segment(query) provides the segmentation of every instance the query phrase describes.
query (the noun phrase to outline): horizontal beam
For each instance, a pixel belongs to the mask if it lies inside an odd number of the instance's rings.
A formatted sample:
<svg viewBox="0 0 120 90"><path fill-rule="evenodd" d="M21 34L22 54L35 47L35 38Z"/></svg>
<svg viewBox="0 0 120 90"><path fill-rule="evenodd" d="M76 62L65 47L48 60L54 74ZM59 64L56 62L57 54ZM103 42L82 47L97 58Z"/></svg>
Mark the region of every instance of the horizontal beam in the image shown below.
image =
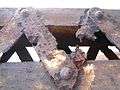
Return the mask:
<svg viewBox="0 0 120 90"><path fill-rule="evenodd" d="M38 63L34 62L26 62L22 63L4 63L0 64L0 73L1 71L0 78L0 90L57 90L57 89L50 77L48 73L41 62ZM89 61L83 68L80 72L76 83L73 90L87 90L90 88L93 90L119 90L120 86L120 61Z"/></svg>
<svg viewBox="0 0 120 90"><path fill-rule="evenodd" d="M44 9L46 8L41 9L37 8L37 10L44 14L44 16L46 20L45 24L56 38L60 40L57 42L63 42L63 44L69 43L69 45L73 45L72 44L76 45L76 44L89 46L92 43L88 40L84 39L83 42L84 43L79 43L78 39L76 39L75 34L79 27L78 26L79 20L80 22L80 18L84 13L84 12L85 9L74 8L76 9L71 8L67 9L69 8L64 8L60 9L56 8L47 9L49 8ZM14 8L0 8L1 13L0 16L0 25L3 26L10 20L14 13L16 9ZM113 16L115 20L118 20L116 21L120 22L120 10L103 10L107 13L109 13L109 15ZM26 44L26 46L30 46L32 45ZM19 45L20 47L22 46L20 45ZM24 39L23 42L24 44ZM67 41L64 41L65 40Z"/></svg>
<svg viewBox="0 0 120 90"><path fill-rule="evenodd" d="M91 61L87 62L87 63L80 72L78 77L78 81L76 83L74 90L119 90L120 88L120 69L119 65L120 67L120 63L119 59L118 61L108 61L102 60L104 61Z"/></svg>
<svg viewBox="0 0 120 90"><path fill-rule="evenodd" d="M56 86L55 86L50 77L47 71L44 67L42 63L40 62L41 63L30 62L27 62L23 63L8 63L0 64L0 90L57 90Z"/></svg>
<svg viewBox="0 0 120 90"><path fill-rule="evenodd" d="M81 17L84 13L84 10L86 9L78 8L60 8L62 9L58 8L60 9L56 8L37 8L37 10L38 10L42 13L43 13L46 19L46 23L45 21L46 26L48 25L63 26L77 26L79 22L80 18L80 15ZM0 25L2 26L8 22L10 20L14 13L16 9L17 8L0 8ZM112 10L106 9L108 10L104 10L105 12L110 14L112 16L119 22L120 22L120 10Z"/></svg>

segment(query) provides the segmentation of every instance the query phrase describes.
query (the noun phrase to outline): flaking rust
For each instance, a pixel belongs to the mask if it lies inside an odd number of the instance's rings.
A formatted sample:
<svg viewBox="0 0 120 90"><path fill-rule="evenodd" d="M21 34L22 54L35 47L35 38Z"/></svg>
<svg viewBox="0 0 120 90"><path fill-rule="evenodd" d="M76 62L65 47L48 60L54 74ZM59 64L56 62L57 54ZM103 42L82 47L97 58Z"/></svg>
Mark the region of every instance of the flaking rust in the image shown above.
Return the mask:
<svg viewBox="0 0 120 90"><path fill-rule="evenodd" d="M42 61L47 70L52 78L52 79L55 83L55 85L59 88L57 89L64 90L72 90L73 87L76 81L76 79L78 75L78 70L74 63L73 62L63 50L58 50L57 48L57 44L56 40L53 35L49 32L47 28L45 27L44 22L45 21L43 15L39 12L36 10L32 8L19 8L21 9L17 9L13 17L8 23L8 24L4 26L4 27L0 32L0 52L5 52L10 49L19 38L22 34L25 34L30 43L31 43L37 52L41 61Z"/></svg>
<svg viewBox="0 0 120 90"><path fill-rule="evenodd" d="M46 58L43 62L45 62L46 65L45 65L47 69L49 72L49 73L53 78L56 86L61 90L72 90L73 87L76 81L77 75L78 75L78 71L76 67L72 61L70 59L66 53L62 50L56 50L49 52L47 56L47 60Z"/></svg>
<svg viewBox="0 0 120 90"><path fill-rule="evenodd" d="M120 23L118 23L115 19L114 21L114 17L110 16L109 14L104 12L104 10L97 8L93 8L86 10L84 16L81 17L80 23L81 27L76 33L76 37L80 39L81 42L83 38L85 38L89 39L93 41L96 39L98 38L94 35L95 32L99 32L100 31L104 33L111 43L113 43L120 51Z"/></svg>
<svg viewBox="0 0 120 90"><path fill-rule="evenodd" d="M82 68L83 64L85 63L85 58L86 60L87 56L80 48L79 50L79 46L77 44L75 51L71 53L70 57L72 61L73 59L73 62L76 66L78 70L78 73Z"/></svg>
<svg viewBox="0 0 120 90"><path fill-rule="evenodd" d="M45 26L43 21L44 21L43 17L41 17L40 13L34 11L28 10L32 12L27 12L31 15L30 16L26 18L26 17L22 19L25 20L21 22L26 22L22 25L25 25L25 27L23 27L28 29L25 29L21 32L24 32L28 39L31 43L36 43L36 47L35 45L34 47L38 54L40 58L44 64L50 75L52 76L53 80L54 81L56 86L61 90L68 90L72 89L72 88L74 85L76 81L76 78L78 74L77 69L75 65L73 63L69 58L65 52L60 50L57 50L57 44L56 40L53 36L48 30ZM69 75L66 74L65 78L66 76L70 77L70 78L66 80L66 79L61 76L64 73L61 73L63 69L64 68L62 67L67 68L70 70L70 74L68 70L68 73ZM27 27L26 28L26 23L27 25ZM31 28L28 27L32 26L31 27ZM32 22L29 21L31 20ZM67 70L65 71L67 72Z"/></svg>
<svg viewBox="0 0 120 90"><path fill-rule="evenodd" d="M6 26L5 24L4 26L0 31L0 52L3 52L4 53L8 51L13 45L20 37L22 34L22 33L19 29L17 25L19 25L17 23L17 19L18 18L14 17L7 23L6 22Z"/></svg>

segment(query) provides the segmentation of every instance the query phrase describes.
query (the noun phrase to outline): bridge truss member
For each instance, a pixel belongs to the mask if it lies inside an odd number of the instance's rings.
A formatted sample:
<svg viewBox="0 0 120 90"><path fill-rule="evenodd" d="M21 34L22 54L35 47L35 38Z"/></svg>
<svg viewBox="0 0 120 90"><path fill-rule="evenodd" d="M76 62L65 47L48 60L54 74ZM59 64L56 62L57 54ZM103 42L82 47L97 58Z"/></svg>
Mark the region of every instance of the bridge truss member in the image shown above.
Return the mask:
<svg viewBox="0 0 120 90"><path fill-rule="evenodd" d="M90 9L85 10L84 14L85 15L81 17L80 24L81 28L76 32L76 37L80 39L80 41L81 43L83 38L88 38L86 39L92 40L92 42L90 46L90 50L89 48L87 55L87 59L91 60L95 60L95 59L97 55L99 50L101 50L105 55L108 59L112 60L119 59L117 55L111 50L107 47L110 45L115 45L120 51L120 43L119 45L120 39L116 39L119 38L119 37L120 36L115 34L120 34L120 27L118 25L117 21L116 21L107 14L103 12L104 11L98 8L92 8Z"/></svg>

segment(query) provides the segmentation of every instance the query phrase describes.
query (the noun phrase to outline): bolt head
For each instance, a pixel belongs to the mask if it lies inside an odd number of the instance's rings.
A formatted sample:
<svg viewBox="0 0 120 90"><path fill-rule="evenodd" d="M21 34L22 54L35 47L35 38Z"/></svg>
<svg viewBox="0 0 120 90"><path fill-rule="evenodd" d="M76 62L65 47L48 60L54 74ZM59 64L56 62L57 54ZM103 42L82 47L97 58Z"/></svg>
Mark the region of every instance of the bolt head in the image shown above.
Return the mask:
<svg viewBox="0 0 120 90"><path fill-rule="evenodd" d="M95 17L99 18L97 19L102 19L103 18L103 14L105 14L101 11L96 11L95 13Z"/></svg>
<svg viewBox="0 0 120 90"><path fill-rule="evenodd" d="M67 67L63 67L60 72L60 78L64 80L69 80L71 77L72 72L70 68Z"/></svg>
<svg viewBox="0 0 120 90"><path fill-rule="evenodd" d="M27 18L29 15L29 13L27 9L23 9L21 12L22 16L25 18Z"/></svg>

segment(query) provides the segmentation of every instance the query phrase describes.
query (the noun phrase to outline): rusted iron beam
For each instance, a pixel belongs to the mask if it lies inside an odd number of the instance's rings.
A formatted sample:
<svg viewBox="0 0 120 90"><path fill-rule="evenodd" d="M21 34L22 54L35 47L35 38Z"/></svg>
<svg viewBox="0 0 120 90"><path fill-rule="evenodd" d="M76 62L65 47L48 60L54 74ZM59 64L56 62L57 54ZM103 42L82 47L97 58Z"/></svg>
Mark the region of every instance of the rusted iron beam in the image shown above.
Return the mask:
<svg viewBox="0 0 120 90"><path fill-rule="evenodd" d="M80 23L81 27L76 33L76 37L79 37L79 34L81 38L79 39L82 39L84 37L93 41L97 40L98 37L94 34L101 31L112 44L117 45L115 46L119 49L120 48L119 43L119 30L120 32L119 27L120 29L119 24L114 18L115 17L111 17L108 13L106 13L102 10L98 8L93 8L89 9L89 10L85 12L84 16L81 17Z"/></svg>
<svg viewBox="0 0 120 90"><path fill-rule="evenodd" d="M15 51L17 53L19 57L22 62L27 61L33 61L33 60L26 48L26 46L31 46L33 45L29 42L24 34L21 35L21 36L13 45L7 52L3 53L2 57L0 59L0 63L3 63L8 61Z"/></svg>
<svg viewBox="0 0 120 90"><path fill-rule="evenodd" d="M80 18L80 17L84 15L84 10L85 12L86 8L37 8L35 9L44 14L44 16L46 19L45 25L47 26L51 25L58 26L78 26L78 25ZM14 14L17 9L18 8L0 8L0 13L1 11L0 18L0 26L4 26L11 18L11 16L12 18ZM120 17L119 19L120 15L120 10L104 9L102 10L107 13L109 13L112 17L113 15L114 19L118 21L119 23L120 21Z"/></svg>
<svg viewBox="0 0 120 90"><path fill-rule="evenodd" d="M4 63L0 64L0 90L58 90L57 88L51 79L50 75L49 74L45 68L42 62L37 63L35 62L23 62L21 63Z"/></svg>
<svg viewBox="0 0 120 90"><path fill-rule="evenodd" d="M58 50L57 47L57 43L55 37L49 32L48 28L45 27L43 15L39 12L36 10L32 8L21 8L17 10L16 11L13 17L8 24L9 25L4 26L0 33L1 34L0 39L1 51L5 53L6 52L20 40L22 40L19 38L23 35L25 35L27 39L32 45L35 49L40 59L43 63L45 67L49 73L55 83L56 86L61 90L72 90L73 87L76 81L76 79L78 75L78 70L77 68L71 60L69 56L62 50ZM23 48L22 48L23 50L18 52L18 54L22 56L22 60L25 60L24 55L23 53L22 55L22 51L27 51ZM10 38L5 35L11 35L11 37ZM3 39L5 36L5 43ZM8 44L7 46L4 45ZM10 43L10 46L9 44L7 43ZM68 77L70 78L67 78Z"/></svg>
<svg viewBox="0 0 120 90"><path fill-rule="evenodd" d="M86 9L68 9L62 8L64 9L58 9L53 8L49 9L36 9L40 12L43 13L46 19L45 25L48 27L49 27L50 31L57 39L58 37L58 41L61 43L66 44L66 41L67 41L67 44L72 45L76 44L83 45L87 45L89 46L92 42L88 40L84 39L83 38L83 42L81 43L78 42L78 39L74 38L76 37L72 35L77 31L76 29L78 28L78 24L80 20L80 17L84 15L84 10ZM8 22L11 18L12 16L13 18L13 15L16 9L12 8L14 9L8 8L9 9L4 8L0 8L1 13L0 16L0 25L4 26L6 22L7 24ZM120 11L118 10L102 10L106 13L110 13L109 14L114 17L114 19L118 22L120 22L120 18L119 20L120 15ZM60 34L66 38L66 39L60 37L59 38ZM72 32L72 34L70 33L67 32ZM59 36L58 34L59 32ZM67 40L65 41L63 40ZM74 44L73 42L74 40Z"/></svg>
<svg viewBox="0 0 120 90"><path fill-rule="evenodd" d="M84 66L82 71L80 72L78 77L77 80L79 81L77 81L75 86L73 90L119 90L120 88L120 69L119 64L120 66L120 61L117 60L113 61L108 61L102 60L104 61L89 61L88 63L88 60L86 66Z"/></svg>
<svg viewBox="0 0 120 90"><path fill-rule="evenodd" d="M0 66L0 90L20 90L18 89L27 90L58 90L56 86L54 84L49 75L42 62L37 63L35 62L25 62L21 63L2 63ZM91 61L86 63L88 63L87 65L83 67L79 73L79 75L77 79L77 81L73 89L71 90L91 90L89 89L96 90L119 90L120 86L120 63L117 59L116 61Z"/></svg>
<svg viewBox="0 0 120 90"><path fill-rule="evenodd" d="M48 28L45 27L43 15L38 11L37 11L32 8L21 8L16 11L15 14L8 24L9 25L5 25L3 29L1 29L0 36L0 43L1 47L0 50L5 53L6 52L19 41L20 37L24 34L29 42L34 47L38 54L42 62L52 78L52 79L57 87L61 90L72 90L75 84L77 79L76 79L78 75L78 71L81 70L83 64L85 60L80 50L78 49L76 49L75 55L73 59L72 59L62 50L58 50L57 47L57 43L55 37L49 32ZM69 32L70 36L74 33L70 32ZM89 88L90 85L88 85L88 86L84 88ZM76 61L78 63L79 61L79 64L76 65ZM75 60L75 62L73 61L71 60ZM95 36L94 38L91 39L95 39ZM92 74L94 73L92 72L91 72ZM67 32L66 30L65 33ZM8 35L9 37L6 36ZM4 38L3 40L1 39ZM5 40L6 42L3 41ZM23 54L22 55L24 58ZM19 53L21 53L20 51ZM93 32L92 33L93 35Z"/></svg>
<svg viewBox="0 0 120 90"><path fill-rule="evenodd" d="M89 39L89 40L93 41L93 44L92 44L90 49L94 49L96 50L95 52L93 51L94 54L91 56L91 51L93 50L89 50L90 52L90 54L88 51L88 58L91 59L95 59L96 55L98 52L98 50L101 50L105 55L106 56L110 59L119 59L114 53L114 52L107 47L111 44L109 43L114 44L120 51L120 35L119 37L120 31L120 27L118 26L120 26L118 22L112 17L107 13L106 13L102 10L98 8L92 8L90 9L89 9L84 12L84 16L81 17L80 23L81 27L76 33L76 37L80 39L80 42L82 42L82 39L85 38ZM98 46L102 46L102 48L100 47ZM92 58L89 58L90 57Z"/></svg>

